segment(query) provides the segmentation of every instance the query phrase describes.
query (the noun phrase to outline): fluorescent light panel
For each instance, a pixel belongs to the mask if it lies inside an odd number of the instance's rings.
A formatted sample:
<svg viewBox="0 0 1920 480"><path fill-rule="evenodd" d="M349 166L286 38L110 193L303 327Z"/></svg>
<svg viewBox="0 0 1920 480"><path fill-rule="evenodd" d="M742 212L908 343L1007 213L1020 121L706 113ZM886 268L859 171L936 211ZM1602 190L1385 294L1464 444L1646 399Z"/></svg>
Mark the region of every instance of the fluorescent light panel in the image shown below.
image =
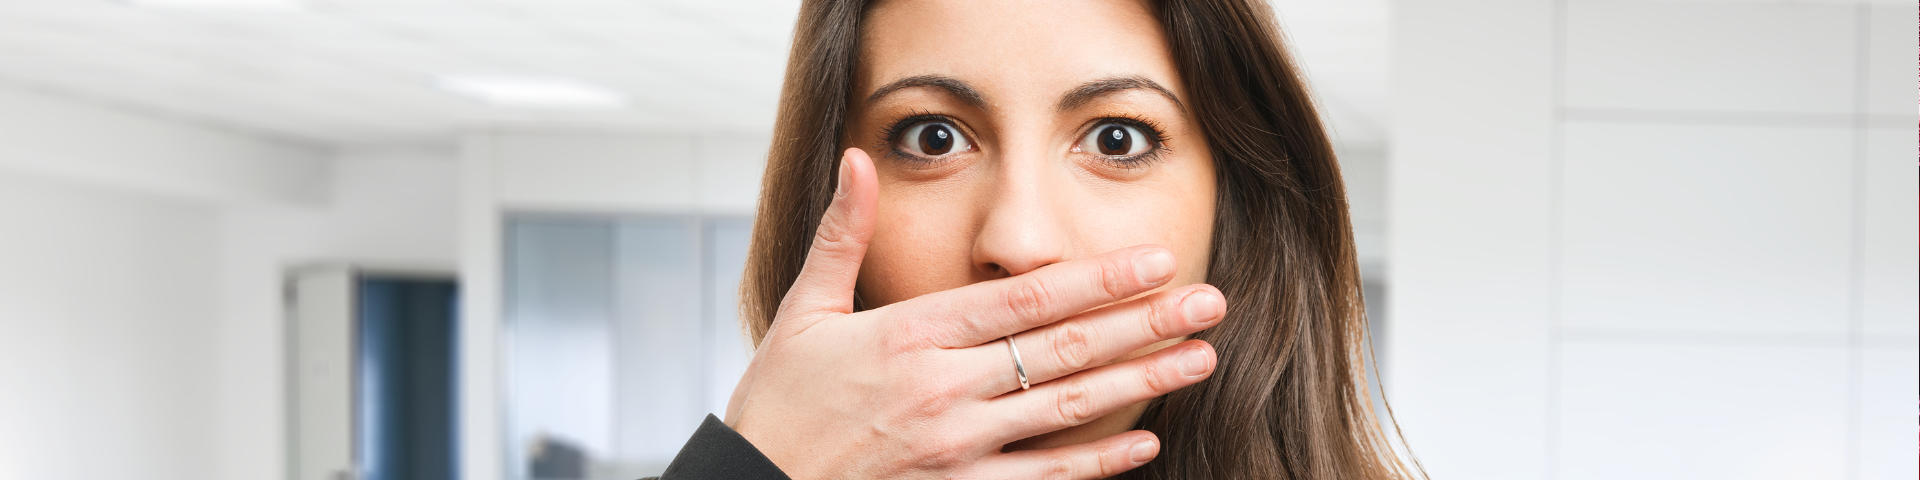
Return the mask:
<svg viewBox="0 0 1920 480"><path fill-rule="evenodd" d="M137 7L171 8L218 9L247 10L298 10L303 7L304 2L300 0L123 0L127 4Z"/></svg>
<svg viewBox="0 0 1920 480"><path fill-rule="evenodd" d="M437 88L499 106L548 108L617 108L625 106L628 100L625 94L612 89L564 78L535 76L481 74L441 76L436 82Z"/></svg>

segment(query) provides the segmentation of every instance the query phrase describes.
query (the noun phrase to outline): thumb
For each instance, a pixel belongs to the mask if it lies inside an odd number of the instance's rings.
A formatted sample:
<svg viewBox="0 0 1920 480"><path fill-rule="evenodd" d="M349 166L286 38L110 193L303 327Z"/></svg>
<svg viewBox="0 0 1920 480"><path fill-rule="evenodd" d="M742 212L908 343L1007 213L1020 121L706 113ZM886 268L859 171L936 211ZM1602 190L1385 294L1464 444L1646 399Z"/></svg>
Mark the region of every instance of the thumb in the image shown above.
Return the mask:
<svg viewBox="0 0 1920 480"><path fill-rule="evenodd" d="M860 267L875 228L878 190L874 167L869 156L859 149L851 148L844 152L839 165L834 198L818 225L810 250L801 271L785 297L781 311L794 313L852 312L854 290Z"/></svg>

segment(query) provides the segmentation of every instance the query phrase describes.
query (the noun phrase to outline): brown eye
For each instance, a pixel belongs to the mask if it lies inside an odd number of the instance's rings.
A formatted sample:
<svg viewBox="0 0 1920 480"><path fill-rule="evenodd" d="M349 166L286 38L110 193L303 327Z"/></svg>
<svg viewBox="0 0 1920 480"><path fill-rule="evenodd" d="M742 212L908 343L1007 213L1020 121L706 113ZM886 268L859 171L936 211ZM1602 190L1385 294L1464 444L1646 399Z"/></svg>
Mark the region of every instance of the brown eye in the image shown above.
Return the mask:
<svg viewBox="0 0 1920 480"><path fill-rule="evenodd" d="M971 144L952 123L941 121L930 121L909 127L901 137L900 144L895 146L908 153L921 156L936 157L955 152L963 152L972 149Z"/></svg>
<svg viewBox="0 0 1920 480"><path fill-rule="evenodd" d="M1078 147L1081 151L1092 152L1107 156L1134 156L1149 152L1154 146L1151 140L1137 128L1119 123L1108 122L1096 125L1082 141Z"/></svg>

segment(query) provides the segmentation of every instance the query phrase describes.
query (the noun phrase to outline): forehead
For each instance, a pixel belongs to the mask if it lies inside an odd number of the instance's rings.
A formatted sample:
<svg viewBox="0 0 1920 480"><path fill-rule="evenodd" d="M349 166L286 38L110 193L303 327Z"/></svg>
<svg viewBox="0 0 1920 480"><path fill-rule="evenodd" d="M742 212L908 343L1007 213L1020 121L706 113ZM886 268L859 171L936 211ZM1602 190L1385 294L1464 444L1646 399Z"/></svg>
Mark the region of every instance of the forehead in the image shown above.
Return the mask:
<svg viewBox="0 0 1920 480"><path fill-rule="evenodd" d="M991 104L1017 101L1032 95L1056 96L1066 89L1091 79L1131 76L1146 77L1178 92L1182 91L1161 26L1146 1L1124 0L1027 0L896 0L880 2L868 11L863 27L855 96L868 95L881 83L916 75L938 74L955 77L985 91Z"/></svg>

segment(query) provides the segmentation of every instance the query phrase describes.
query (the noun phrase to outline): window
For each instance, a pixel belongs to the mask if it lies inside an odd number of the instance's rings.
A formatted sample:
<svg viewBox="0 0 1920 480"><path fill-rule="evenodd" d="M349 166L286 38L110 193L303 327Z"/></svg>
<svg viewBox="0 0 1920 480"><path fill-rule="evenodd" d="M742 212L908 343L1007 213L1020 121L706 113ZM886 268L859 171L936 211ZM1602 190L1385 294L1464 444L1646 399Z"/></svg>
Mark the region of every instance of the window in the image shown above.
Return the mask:
<svg viewBox="0 0 1920 480"><path fill-rule="evenodd" d="M737 290L747 250L750 221L744 216L603 216L511 214L506 221L503 334L507 473L513 479L627 479L659 474L706 413L723 413L732 389L749 360L749 350L737 317Z"/></svg>

